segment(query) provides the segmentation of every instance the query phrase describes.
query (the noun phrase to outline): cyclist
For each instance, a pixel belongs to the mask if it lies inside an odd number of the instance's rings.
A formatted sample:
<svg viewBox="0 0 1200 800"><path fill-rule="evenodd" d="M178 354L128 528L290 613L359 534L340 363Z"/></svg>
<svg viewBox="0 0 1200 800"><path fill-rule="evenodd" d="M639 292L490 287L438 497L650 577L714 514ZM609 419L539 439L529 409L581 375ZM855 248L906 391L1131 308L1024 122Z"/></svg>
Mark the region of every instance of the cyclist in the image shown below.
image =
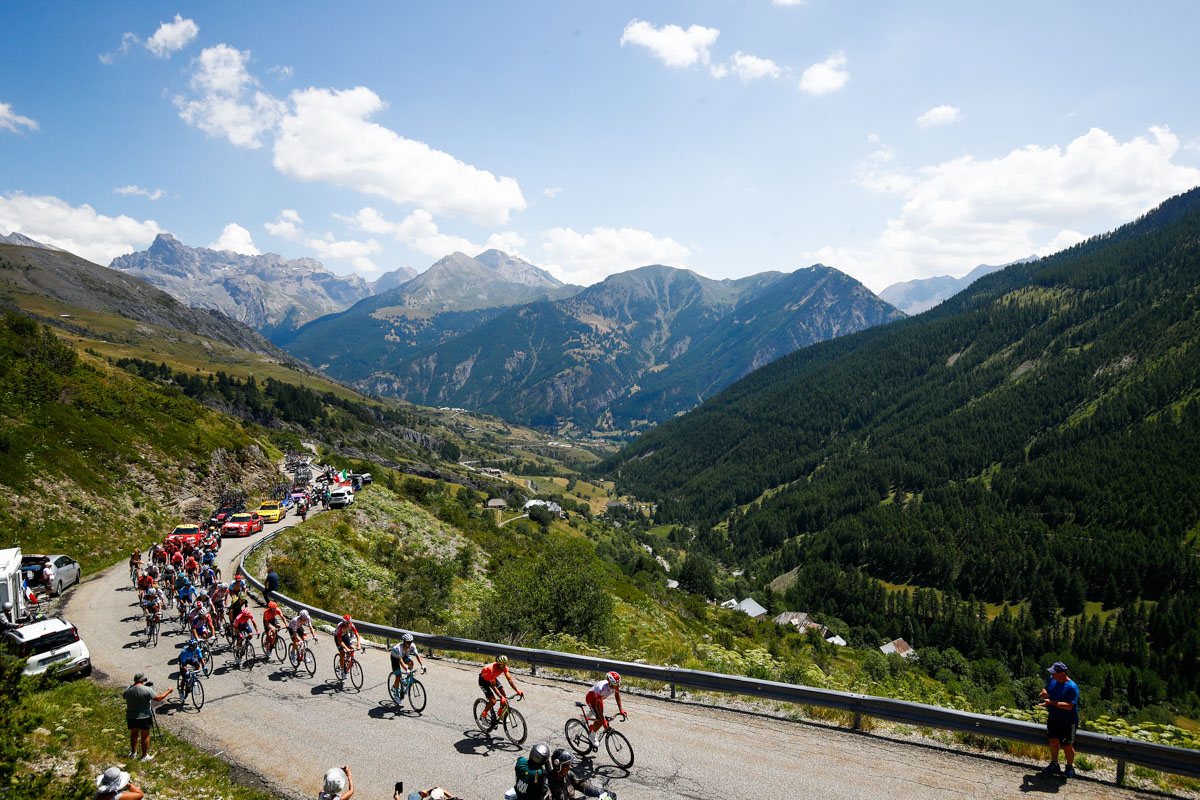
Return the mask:
<svg viewBox="0 0 1200 800"><path fill-rule="evenodd" d="M572 800L575 796L574 792L579 792L582 796L595 798L601 796L604 790L579 778L571 772L575 758L573 752L560 748L553 751L550 761L550 769L548 773L548 781L551 800ZM608 796L613 800L617 800L615 795L609 791Z"/></svg>
<svg viewBox="0 0 1200 800"><path fill-rule="evenodd" d="M184 570L190 579L194 581L197 579L199 570L199 565L194 555L189 555L184 564Z"/></svg>
<svg viewBox="0 0 1200 800"><path fill-rule="evenodd" d="M131 575L135 575L141 572L142 560L142 556L140 548L135 548L129 560L129 564Z"/></svg>
<svg viewBox="0 0 1200 800"><path fill-rule="evenodd" d="M150 587L154 586L154 578L149 572L139 575L137 582L137 588L139 599L143 597L145 593Z"/></svg>
<svg viewBox="0 0 1200 800"><path fill-rule="evenodd" d="M151 563L161 565L166 563L166 552L162 545L156 542L152 546L149 551Z"/></svg>
<svg viewBox="0 0 1200 800"><path fill-rule="evenodd" d="M516 780L514 788L517 800L544 800L549 797L548 773L550 754L550 750L546 744L538 744L533 746L528 756L519 758L515 766Z"/></svg>
<svg viewBox="0 0 1200 800"><path fill-rule="evenodd" d="M180 651L179 658L179 663L181 671L185 671L192 667L198 670L203 670L203 652L200 646L200 641L193 636L187 643L184 649Z"/></svg>
<svg viewBox="0 0 1200 800"><path fill-rule="evenodd" d="M184 557L181 551L175 548L172 552L170 559L172 565L178 570L183 567Z"/></svg>
<svg viewBox="0 0 1200 800"><path fill-rule="evenodd" d="M488 716L497 699L496 694L498 693L500 697L505 697L505 693L499 682L499 677L503 675L517 695L523 698L523 693L516 686L508 669L508 656L500 655L495 662L485 665L480 672L478 682L487 701L486 706L480 718L486 725Z"/></svg>
<svg viewBox="0 0 1200 800"><path fill-rule="evenodd" d="M205 564L200 571L199 578L202 585L207 588L212 586L217 581L217 573L212 564Z"/></svg>
<svg viewBox="0 0 1200 800"><path fill-rule="evenodd" d="M233 620L234 627L238 634L239 638L247 638L258 633L257 623L253 613L248 606L243 606L241 610Z"/></svg>
<svg viewBox="0 0 1200 800"><path fill-rule="evenodd" d="M410 671L414 670L413 657L420 663L423 674L427 671L419 654L411 633L404 633L401 640L389 650L393 679L393 688L399 690L402 676L405 671Z"/></svg>
<svg viewBox="0 0 1200 800"><path fill-rule="evenodd" d="M597 732L601 727L608 727L603 713L604 699L615 694L619 713L623 718L628 717L622 706L620 691L620 675L614 671L609 671L603 680L597 682L587 694L585 699L587 704L592 710L595 716L594 720L590 725L589 735L593 748L599 748Z"/></svg>
<svg viewBox="0 0 1200 800"><path fill-rule="evenodd" d="M346 656L347 652L352 649L361 649L361 638L349 615L345 614L335 629L334 636L342 668L345 672L347 663ZM352 646L351 642L352 635L354 642Z"/></svg>
<svg viewBox="0 0 1200 800"><path fill-rule="evenodd" d="M207 606L203 599L196 599L193 609L189 613L189 621L192 634L194 639L205 640L212 636L214 625Z"/></svg>
<svg viewBox="0 0 1200 800"><path fill-rule="evenodd" d="M175 568L168 562L163 568L160 583L164 589L174 591L174 584L177 576Z"/></svg>
<svg viewBox="0 0 1200 800"><path fill-rule="evenodd" d="M206 545L201 558L201 562L203 566L212 566L215 562L215 552L210 546Z"/></svg>
<svg viewBox="0 0 1200 800"><path fill-rule="evenodd" d="M244 592L236 595L234 595L231 588L230 593L230 604L229 613L231 625L236 617L239 615L243 609L247 609L249 602L248 596Z"/></svg>
<svg viewBox="0 0 1200 800"><path fill-rule="evenodd" d="M228 586L223 582L218 580L209 590L210 594L210 599L213 609L214 615L214 619L220 618L224 623L224 610L225 602L228 596Z"/></svg>
<svg viewBox="0 0 1200 800"><path fill-rule="evenodd" d="M296 616L288 624L288 630L291 637L292 644L294 648L299 649L301 639L307 639L310 633L315 641L315 633L309 613L306 609L301 609ZM309 634L305 634L303 629L307 626Z"/></svg>
<svg viewBox="0 0 1200 800"><path fill-rule="evenodd" d="M196 600L196 589L192 584L190 580L184 576L180 576L181 582L177 591L177 598L182 609Z"/></svg>
<svg viewBox="0 0 1200 800"><path fill-rule="evenodd" d="M162 609L161 598L159 591L155 586L151 585L145 592L141 600L141 604L145 617L145 633L149 636L151 627L152 618L159 618Z"/></svg>
<svg viewBox="0 0 1200 800"><path fill-rule="evenodd" d="M247 592L247 584L244 577L240 572L236 576L234 581L230 582L229 589L231 595L238 595Z"/></svg>
<svg viewBox="0 0 1200 800"><path fill-rule="evenodd" d="M288 625L288 621L284 613L275 601L270 601L262 616L264 630L274 629L277 637L280 631Z"/></svg>

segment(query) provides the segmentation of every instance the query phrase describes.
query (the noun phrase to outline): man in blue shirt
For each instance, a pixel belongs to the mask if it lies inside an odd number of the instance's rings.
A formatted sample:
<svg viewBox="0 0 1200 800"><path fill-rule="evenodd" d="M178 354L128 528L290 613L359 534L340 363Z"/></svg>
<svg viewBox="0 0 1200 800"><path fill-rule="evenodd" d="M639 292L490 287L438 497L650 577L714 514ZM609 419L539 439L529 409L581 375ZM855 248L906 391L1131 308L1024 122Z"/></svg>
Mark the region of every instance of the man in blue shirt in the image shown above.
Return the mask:
<svg viewBox="0 0 1200 800"><path fill-rule="evenodd" d="M1042 704L1048 711L1047 729L1051 761L1042 771L1049 774L1059 774L1058 754L1061 746L1066 758L1066 767L1062 774L1069 778L1076 776L1073 766L1075 751L1073 744L1075 732L1079 721L1078 711L1079 689L1076 683L1068 677L1068 667L1062 662L1056 662L1047 670L1051 675L1051 679L1040 693Z"/></svg>

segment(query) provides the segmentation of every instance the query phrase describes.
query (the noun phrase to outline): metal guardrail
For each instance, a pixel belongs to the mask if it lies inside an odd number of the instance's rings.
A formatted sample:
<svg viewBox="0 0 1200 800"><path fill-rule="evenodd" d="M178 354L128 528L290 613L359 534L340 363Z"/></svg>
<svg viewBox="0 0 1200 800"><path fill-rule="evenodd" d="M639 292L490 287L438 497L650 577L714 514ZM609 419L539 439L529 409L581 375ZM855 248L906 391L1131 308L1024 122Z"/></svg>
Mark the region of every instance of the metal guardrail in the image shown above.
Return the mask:
<svg viewBox="0 0 1200 800"><path fill-rule="evenodd" d="M676 686L707 691L748 696L854 713L854 729L861 729L862 717L871 717L898 723L1042 745L1047 741L1044 725L895 699L857 694L718 673L652 665L422 633L362 621L355 623L360 632L395 640L410 632L416 641L429 648L494 656L502 654L531 665L535 673L538 666L597 673L615 670L624 675L668 683L674 699ZM1172 774L1200 778L1200 751L1085 731L1076 731L1075 747L1085 753L1111 758L1117 761L1117 784L1124 783L1127 762ZM271 597L295 609L307 609L312 617L333 623L340 622L341 616L274 592ZM246 568L246 558L288 528L280 528L254 544L243 555L239 563L241 574L260 592L265 588Z"/></svg>

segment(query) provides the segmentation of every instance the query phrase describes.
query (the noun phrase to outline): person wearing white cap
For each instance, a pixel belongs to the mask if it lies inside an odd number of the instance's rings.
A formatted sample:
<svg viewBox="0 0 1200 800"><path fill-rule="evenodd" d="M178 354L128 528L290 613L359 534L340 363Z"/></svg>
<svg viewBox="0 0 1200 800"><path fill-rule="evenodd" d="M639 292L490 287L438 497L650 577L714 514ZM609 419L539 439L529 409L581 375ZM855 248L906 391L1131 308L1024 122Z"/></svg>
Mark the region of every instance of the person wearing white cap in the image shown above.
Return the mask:
<svg viewBox="0 0 1200 800"><path fill-rule="evenodd" d="M319 795L319 800L349 800L354 794L354 787L349 766L344 766L340 768L336 767L331 768L325 773L322 791Z"/></svg>
<svg viewBox="0 0 1200 800"><path fill-rule="evenodd" d="M97 791L92 800L142 800L144 793L141 789L130 783L130 776L128 772L124 772L116 765L107 769L96 781Z"/></svg>

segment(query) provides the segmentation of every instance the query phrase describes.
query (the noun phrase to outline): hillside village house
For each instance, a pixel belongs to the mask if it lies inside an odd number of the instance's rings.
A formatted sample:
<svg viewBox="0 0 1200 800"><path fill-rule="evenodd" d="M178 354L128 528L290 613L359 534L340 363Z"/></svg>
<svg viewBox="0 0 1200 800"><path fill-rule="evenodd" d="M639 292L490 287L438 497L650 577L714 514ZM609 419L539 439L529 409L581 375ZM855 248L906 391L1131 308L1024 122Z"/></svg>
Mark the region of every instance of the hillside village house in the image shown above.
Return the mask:
<svg viewBox="0 0 1200 800"><path fill-rule="evenodd" d="M759 619L766 618L768 614L767 610L751 598L747 598L739 602L735 599L731 599L721 604L721 607L734 610L740 611L755 619Z"/></svg>
<svg viewBox="0 0 1200 800"><path fill-rule="evenodd" d="M880 647L881 652L887 655L895 652L905 659L915 657L916 651L904 640L898 638Z"/></svg>

